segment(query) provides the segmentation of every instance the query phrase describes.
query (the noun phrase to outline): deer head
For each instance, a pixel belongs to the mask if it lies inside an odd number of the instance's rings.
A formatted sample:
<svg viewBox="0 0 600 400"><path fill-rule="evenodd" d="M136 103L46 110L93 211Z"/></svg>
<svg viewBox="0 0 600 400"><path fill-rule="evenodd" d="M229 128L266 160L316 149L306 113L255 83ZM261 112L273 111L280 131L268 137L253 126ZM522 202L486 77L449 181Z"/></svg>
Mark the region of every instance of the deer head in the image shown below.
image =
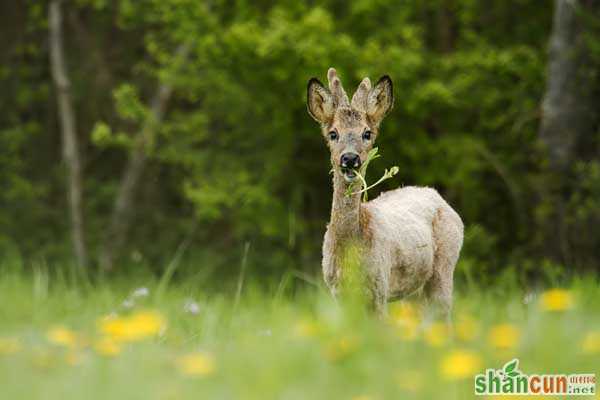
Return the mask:
<svg viewBox="0 0 600 400"><path fill-rule="evenodd" d="M387 75L380 78L376 85L372 88L369 78L363 78L350 102L343 88L335 69L329 68L328 73L329 88L325 87L316 77L309 80L307 90L307 102L309 114L321 125L322 131L331 153L331 162L336 174L341 173L347 183L353 182L357 177L354 170L358 169L365 160L369 151L373 146L379 132L379 126L382 120L392 107L393 103L393 88L391 79Z"/></svg>

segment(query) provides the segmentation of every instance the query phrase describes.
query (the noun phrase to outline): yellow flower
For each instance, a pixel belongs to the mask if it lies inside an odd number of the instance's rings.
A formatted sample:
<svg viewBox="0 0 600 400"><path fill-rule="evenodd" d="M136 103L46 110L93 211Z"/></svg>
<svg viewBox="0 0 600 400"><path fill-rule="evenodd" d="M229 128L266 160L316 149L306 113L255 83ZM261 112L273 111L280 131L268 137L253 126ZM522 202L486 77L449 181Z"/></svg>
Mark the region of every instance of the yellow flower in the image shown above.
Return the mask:
<svg viewBox="0 0 600 400"><path fill-rule="evenodd" d="M98 324L98 329L101 333L111 337L120 339L128 335L128 321L126 318L118 317L108 316L98 320L97 326Z"/></svg>
<svg viewBox="0 0 600 400"><path fill-rule="evenodd" d="M593 354L600 353L600 331L596 331L594 332L589 332L583 339L581 347L583 352L587 354Z"/></svg>
<svg viewBox="0 0 600 400"><path fill-rule="evenodd" d="M478 322L471 316L467 314L462 314L458 316L455 328L456 337L460 340L467 342L474 340L478 336L480 329Z"/></svg>
<svg viewBox="0 0 600 400"><path fill-rule="evenodd" d="M542 294L540 299L542 308L547 311L564 311L570 309L574 307L574 298L571 292L567 290L561 289L552 289L547 291Z"/></svg>
<svg viewBox="0 0 600 400"><path fill-rule="evenodd" d="M214 359L211 354L203 353L196 353L180 357L177 361L177 365L181 372L187 375L200 376L207 376L213 374L215 370L215 364Z"/></svg>
<svg viewBox="0 0 600 400"><path fill-rule="evenodd" d="M314 321L308 320L300 320L295 324L294 329L294 337L305 338L312 337L316 336L319 332L319 327Z"/></svg>
<svg viewBox="0 0 600 400"><path fill-rule="evenodd" d="M412 341L416 340L418 338L418 334L420 321L420 314L414 304L406 302L402 302L400 303L396 303L390 307L389 321L394 327L398 328L398 333L401 339L401 340Z"/></svg>
<svg viewBox="0 0 600 400"><path fill-rule="evenodd" d="M481 366L481 360L479 356L472 351L464 350L454 350L446 355L442 360L440 366L440 371L443 377L449 380L457 380L469 378L472 378L474 374L480 370Z"/></svg>
<svg viewBox="0 0 600 400"><path fill-rule="evenodd" d="M352 397L352 400L373 400L373 397L368 395L360 395Z"/></svg>
<svg viewBox="0 0 600 400"><path fill-rule="evenodd" d="M448 326L444 323L437 322L427 327L424 333L424 338L426 343L433 347L441 347L447 342L449 334Z"/></svg>
<svg viewBox="0 0 600 400"><path fill-rule="evenodd" d="M156 335L166 327L166 322L162 315L154 311L143 311L128 317L123 317L105 318L99 321L99 330L105 335L117 341L138 341Z"/></svg>
<svg viewBox="0 0 600 400"><path fill-rule="evenodd" d="M100 339L94 343L94 349L98 354L109 357L113 357L117 355L121 352L121 346L117 342L112 339L106 337Z"/></svg>
<svg viewBox="0 0 600 400"><path fill-rule="evenodd" d="M62 326L56 326L48 331L47 336L48 340L52 343L62 346L71 348L76 347L79 343L78 338L76 333L69 329Z"/></svg>
<svg viewBox="0 0 600 400"><path fill-rule="evenodd" d="M390 310L389 315L392 322L401 322L405 320L419 320L419 313L417 307L413 303L405 302L398 302L400 303L395 303L390 306Z"/></svg>
<svg viewBox="0 0 600 400"><path fill-rule="evenodd" d="M15 353L20 351L22 347L20 341L16 338L0 338L0 355L7 355Z"/></svg>
<svg viewBox="0 0 600 400"><path fill-rule="evenodd" d="M520 332L518 328L513 325L509 324L500 324L492 327L489 332L488 339L490 345L498 349L504 349L502 350L513 349L518 344L520 337Z"/></svg>
<svg viewBox="0 0 600 400"><path fill-rule="evenodd" d="M408 392L415 393L420 391L424 384L424 378L421 372L413 370L411 371L403 371L398 374L397 379L398 384L400 388Z"/></svg>
<svg viewBox="0 0 600 400"><path fill-rule="evenodd" d="M346 336L332 342L325 348L325 357L330 361L337 361L347 357L356 349L358 343L356 338L348 336Z"/></svg>
<svg viewBox="0 0 600 400"><path fill-rule="evenodd" d="M159 333L165 326L165 321L162 315L156 312L150 311L135 313L129 320L130 328L137 333L138 337L143 337L155 335Z"/></svg>

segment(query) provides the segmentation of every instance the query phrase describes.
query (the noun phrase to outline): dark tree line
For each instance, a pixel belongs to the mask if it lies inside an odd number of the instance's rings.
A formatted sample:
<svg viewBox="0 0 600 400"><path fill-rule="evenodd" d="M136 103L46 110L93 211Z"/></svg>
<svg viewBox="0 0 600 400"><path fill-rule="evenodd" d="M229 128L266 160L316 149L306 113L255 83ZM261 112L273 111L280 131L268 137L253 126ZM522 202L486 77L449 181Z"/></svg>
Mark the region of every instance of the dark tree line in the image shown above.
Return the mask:
<svg viewBox="0 0 600 400"><path fill-rule="evenodd" d="M326 150L305 109L305 82L312 76L322 77L329 66L335 66L350 87L364 76L391 75L395 82L397 105L384 126L380 141L383 158L372 165L373 178L391 165L400 165L399 178L385 183L383 191L404 183L437 187L461 214L467 226L461 269L466 276L481 279L512 269L525 278L546 270L597 271L600 258L600 194L599 125L600 7L597 1L516 1L475 2L455 0L392 2L237 2L53 0L48 3L32 1L1 5L2 36L8 45L0 58L0 107L0 249L28 264L72 260L82 268L110 270L142 267L161 272L177 248L185 248L189 269L236 271L243 248L250 244L249 261L258 272L279 274L292 270L312 273L318 269L321 240L330 205L331 189Z"/></svg>

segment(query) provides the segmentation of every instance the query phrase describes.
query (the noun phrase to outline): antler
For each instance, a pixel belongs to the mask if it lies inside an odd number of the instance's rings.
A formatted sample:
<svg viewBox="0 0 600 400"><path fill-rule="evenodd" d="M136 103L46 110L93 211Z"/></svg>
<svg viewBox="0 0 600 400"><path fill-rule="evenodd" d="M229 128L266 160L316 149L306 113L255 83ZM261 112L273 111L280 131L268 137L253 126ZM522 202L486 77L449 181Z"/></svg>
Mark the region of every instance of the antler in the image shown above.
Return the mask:
<svg viewBox="0 0 600 400"><path fill-rule="evenodd" d="M351 104L352 108L365 112L366 112L367 101L368 95L371 89L371 83L369 78L365 77L361 82L358 87L352 98Z"/></svg>
<svg viewBox="0 0 600 400"><path fill-rule="evenodd" d="M350 105L348 97L343 88L341 81L337 75L337 71L333 68L329 68L327 75L328 76L329 86L330 91L333 95L336 100L337 107L344 106L349 107Z"/></svg>

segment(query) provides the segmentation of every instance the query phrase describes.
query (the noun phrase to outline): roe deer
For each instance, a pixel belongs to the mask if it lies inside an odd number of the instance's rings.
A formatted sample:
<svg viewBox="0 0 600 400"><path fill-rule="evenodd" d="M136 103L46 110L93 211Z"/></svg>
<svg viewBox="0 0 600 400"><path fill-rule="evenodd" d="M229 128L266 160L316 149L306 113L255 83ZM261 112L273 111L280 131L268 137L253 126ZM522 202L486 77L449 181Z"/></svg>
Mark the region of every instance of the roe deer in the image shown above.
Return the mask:
<svg viewBox="0 0 600 400"><path fill-rule="evenodd" d="M381 314L385 314L388 301L398 299L423 289L426 298L439 306L442 312L448 319L452 305L453 273L463 241L463 224L460 217L434 189L425 187L405 187L383 193L377 199L362 203L360 194L346 195L347 188L358 178L355 172L365 160L379 133L379 124L393 106L393 93L392 80L384 75L373 88L368 78L362 79L350 103L334 68L328 70L329 89L314 77L308 82L307 99L309 114L319 123L331 153L331 161L333 169L333 198L330 221L324 238L322 266L325 281L333 295L337 297L343 270L342 260L345 247L352 242L358 243L361 253L361 264L365 270L367 288L372 300L374 309Z"/></svg>

